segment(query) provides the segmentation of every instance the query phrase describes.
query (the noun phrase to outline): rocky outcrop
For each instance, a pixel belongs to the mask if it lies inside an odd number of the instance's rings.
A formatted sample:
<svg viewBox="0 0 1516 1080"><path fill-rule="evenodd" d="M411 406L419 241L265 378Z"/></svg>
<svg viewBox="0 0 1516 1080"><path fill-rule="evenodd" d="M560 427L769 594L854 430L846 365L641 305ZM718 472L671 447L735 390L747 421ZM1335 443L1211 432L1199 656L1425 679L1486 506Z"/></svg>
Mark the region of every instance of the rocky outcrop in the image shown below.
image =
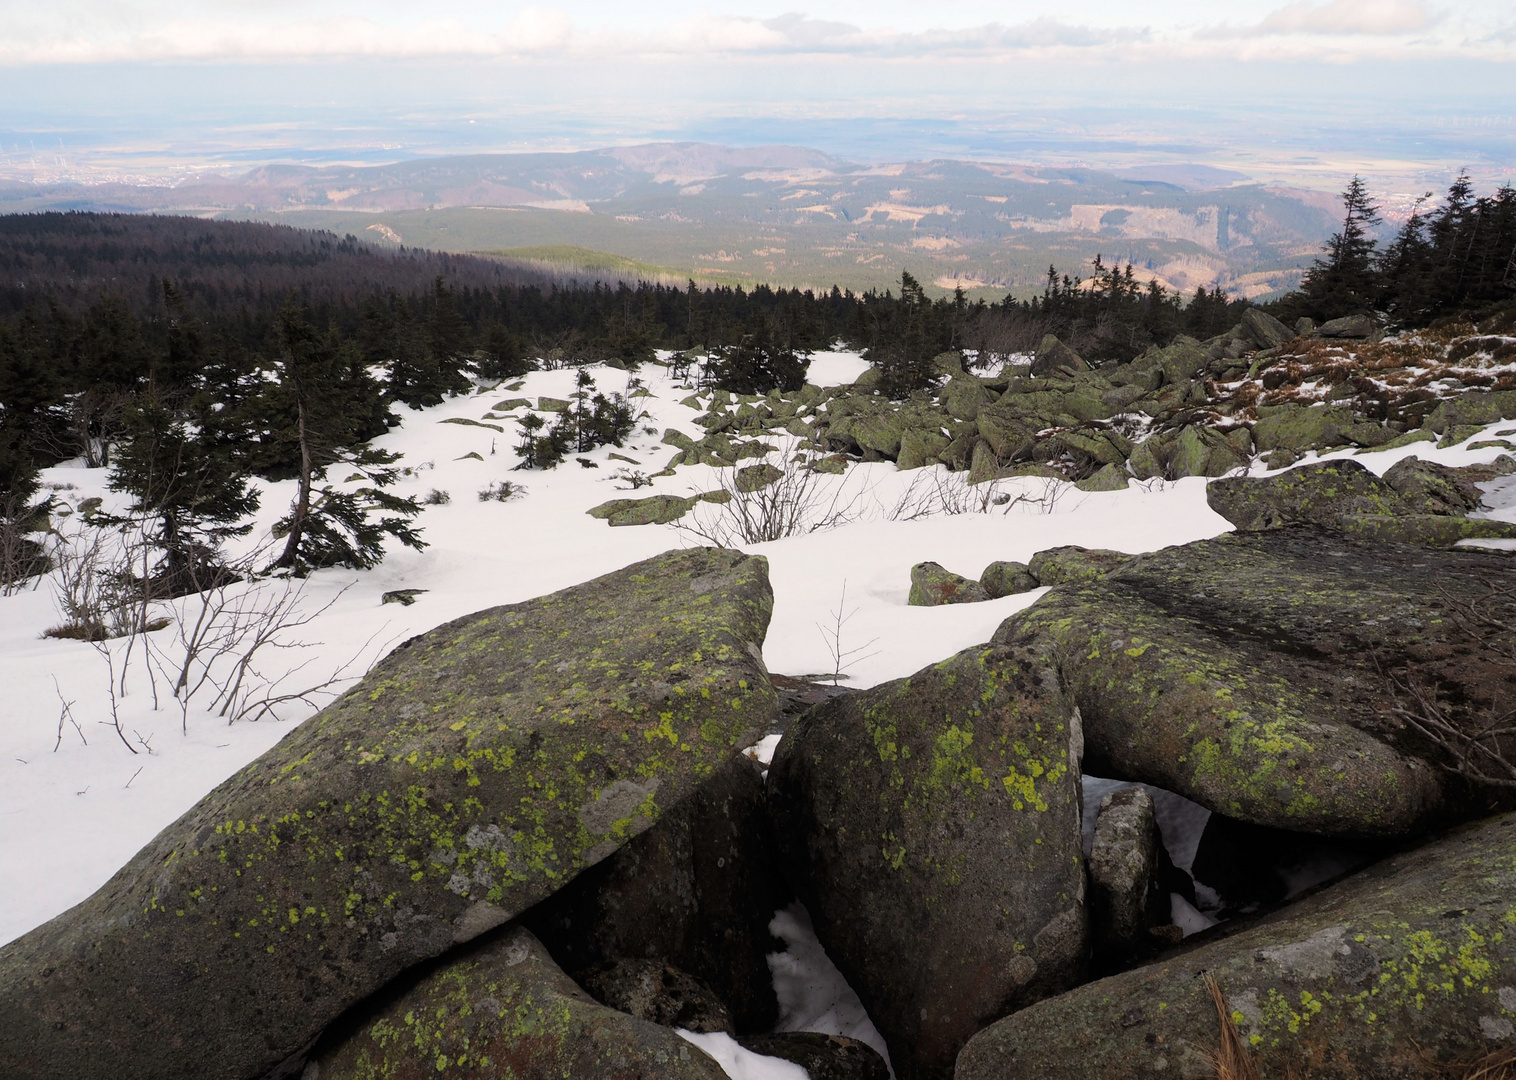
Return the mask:
<svg viewBox="0 0 1516 1080"><path fill-rule="evenodd" d="M955 1080L998 1080L1020 1076L1060 1080L1123 1080L1154 1076L1215 1076L1222 1025L1206 979L1214 978L1245 1049L1265 1077L1308 1076L1322 1080L1399 1080L1436 1075L1476 1075L1469 1066L1489 1054L1510 1048L1516 1028L1516 939L1508 925L1516 905L1516 814L1470 826L1411 853L1398 855L1229 937L1182 951L1163 962L1108 978L1010 1016L977 1035L959 1056Z"/></svg>
<svg viewBox="0 0 1516 1080"><path fill-rule="evenodd" d="M1439 714L1458 731L1473 732L1512 707L1516 612L1501 589L1510 572L1510 557L1370 542L1296 525L1264 533L1235 533L1142 556L1098 580L1059 587L1001 625L993 640L1055 657L1084 722L1089 772L1153 783L1234 818L1316 835L1402 837L1449 815L1467 815L1497 791L1473 795L1443 770L1452 760L1406 721L1433 693Z"/></svg>
<svg viewBox="0 0 1516 1080"><path fill-rule="evenodd" d="M888 1045L896 1074L904 1080L948 1078L958 1049L974 1032L1000 1015L1078 983L1083 973L1086 939L1080 829L1080 716L1063 697L1054 667L1015 649L986 647L970 650L911 676L823 704L802 717L780 742L769 776L769 803L784 866L813 919L820 941L861 999Z"/></svg>
<svg viewBox="0 0 1516 1080"><path fill-rule="evenodd" d="M525 929L513 928L483 946L446 961L389 1000L363 1010L324 1039L302 1074L312 1080L429 1080L441 1076L506 1076L530 1080L554 1080L564 1077L628 1080L726 1080L726 1073L713 1059L665 1026L598 1003L559 969L544 947Z"/></svg>
<svg viewBox="0 0 1516 1080"><path fill-rule="evenodd" d="M951 572L935 562L922 562L911 567L911 586L907 602L909 606L933 606L977 602L989 599L989 595L980 583Z"/></svg>
<svg viewBox="0 0 1516 1080"><path fill-rule="evenodd" d="M164 830L90 899L0 950L0 1057L9 1077L199 1078L210 1061L219 1076L255 1078L303 1048L333 1019L411 967L473 938L532 906L648 828L767 727L777 706L759 653L773 602L763 559L710 548L673 552L538 600L480 611L404 643L338 701L298 728Z"/></svg>
<svg viewBox="0 0 1516 1080"><path fill-rule="evenodd" d="M1241 530L1259 530L1304 523L1317 524L1376 539L1449 547L1466 538L1516 538L1516 525L1461 516L1478 503L1478 489L1457 482L1450 471L1409 457L1396 465L1381 479L1355 460L1335 460L1300 466L1270 477L1236 477L1217 480L1207 487L1207 504Z"/></svg>
<svg viewBox="0 0 1516 1080"><path fill-rule="evenodd" d="M699 978L717 994L739 1033L770 1030L779 1013L766 956L774 947L767 927L775 912L791 900L774 864L762 782L755 762L735 755L698 789L663 816L658 823L522 916L522 921L543 941L569 973L595 992L585 973L624 960L665 963Z"/></svg>

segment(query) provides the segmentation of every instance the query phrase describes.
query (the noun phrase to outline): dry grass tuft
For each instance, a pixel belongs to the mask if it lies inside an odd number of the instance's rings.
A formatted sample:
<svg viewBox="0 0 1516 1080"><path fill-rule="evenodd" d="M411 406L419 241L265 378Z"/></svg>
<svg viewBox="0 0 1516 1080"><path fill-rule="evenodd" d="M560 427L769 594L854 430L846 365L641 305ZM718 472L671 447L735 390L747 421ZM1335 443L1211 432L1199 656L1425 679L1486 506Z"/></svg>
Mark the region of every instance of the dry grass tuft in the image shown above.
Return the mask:
<svg viewBox="0 0 1516 1080"><path fill-rule="evenodd" d="M1220 1025L1220 1048L1215 1057L1217 1080L1259 1080L1259 1072L1238 1030L1227 1001L1214 976L1207 973L1205 982L1217 1011Z"/></svg>
<svg viewBox="0 0 1516 1080"><path fill-rule="evenodd" d="M1449 1073L1459 1080L1516 1080L1516 1046L1498 1051L1467 1065L1456 1068Z"/></svg>

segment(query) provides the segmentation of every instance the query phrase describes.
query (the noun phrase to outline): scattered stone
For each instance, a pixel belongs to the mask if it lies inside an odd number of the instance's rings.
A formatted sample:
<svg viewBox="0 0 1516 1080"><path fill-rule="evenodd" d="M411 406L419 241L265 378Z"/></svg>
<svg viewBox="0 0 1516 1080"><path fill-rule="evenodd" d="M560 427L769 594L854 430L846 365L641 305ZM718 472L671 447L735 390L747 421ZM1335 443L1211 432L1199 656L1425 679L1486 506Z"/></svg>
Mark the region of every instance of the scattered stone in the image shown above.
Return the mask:
<svg viewBox="0 0 1516 1080"><path fill-rule="evenodd" d="M382 594L381 606L393 603L398 603L404 606L410 606L414 604L417 597L429 591L425 589L407 588L387 591Z"/></svg>
<svg viewBox="0 0 1516 1080"><path fill-rule="evenodd" d="M770 770L768 804L788 876L812 918L820 941L858 995L889 1047L891 1061L900 1080L950 1078L958 1050L973 1033L998 1016L1080 982L1085 962L1084 868L1081 861L1079 713L1062 697L1056 668L1017 650L979 647L901 679L827 702L803 716L781 740Z"/></svg>
<svg viewBox="0 0 1516 1080"><path fill-rule="evenodd" d="M603 1005L640 1019L671 1028L675 1027L699 1033L720 1032L730 1033L734 1030L731 1018L719 997L703 981L660 960L622 959L591 968L579 980L590 995Z"/></svg>
<svg viewBox="0 0 1516 1080"><path fill-rule="evenodd" d="M1240 530L1275 529L1289 524L1308 523L1334 526L1341 514L1409 514L1413 508L1392 484L1376 476L1359 462L1343 459L1304 465L1271 477L1242 477L1219 479L1206 486L1207 505Z"/></svg>
<svg viewBox="0 0 1516 1080"><path fill-rule="evenodd" d="M504 428L499 425L461 417L452 417L438 421L439 423L448 424L480 427L489 429L500 433L504 433Z"/></svg>
<svg viewBox="0 0 1516 1080"><path fill-rule="evenodd" d="M538 401L537 410L541 412L561 413L568 412L571 404L568 400L549 397L539 397Z"/></svg>
<svg viewBox="0 0 1516 1080"><path fill-rule="evenodd" d="M585 512L591 516L606 520L612 527L621 527L654 524L666 524L684 516L699 499L665 494L638 499L614 499L598 505Z"/></svg>
<svg viewBox="0 0 1516 1080"><path fill-rule="evenodd" d="M0 950L0 1058L9 1074L43 1079L101 1075L137 1080L201 1077L209 1060L221 1076L258 1077L307 1046L332 1020L409 969L512 919L647 829L770 724L777 702L759 657L772 603L765 560L720 548L674 551L537 600L483 610L403 643L348 692L224 783L163 831L92 897Z"/></svg>
<svg viewBox="0 0 1516 1080"><path fill-rule="evenodd" d="M628 456L615 452L611 452L608 456L608 460L614 460L619 461L636 466L641 464L639 461Z"/></svg>
<svg viewBox="0 0 1516 1080"><path fill-rule="evenodd" d="M1140 785L1109 792L1102 798L1095 825L1093 844L1089 858L1089 907L1094 963L1099 970L1111 970L1152 949L1154 941L1149 929L1170 924L1170 900L1163 882L1165 851L1158 829L1152 797Z"/></svg>
<svg viewBox="0 0 1516 1080"><path fill-rule="evenodd" d="M1038 580L1031 574L1027 564L1009 561L996 561L989 564L981 574L979 582L990 599L1027 592L1040 587Z"/></svg>
<svg viewBox="0 0 1516 1080"><path fill-rule="evenodd" d="M1516 940L1506 921L1516 902L1516 815L1506 815L1466 827L1410 853L1397 855L1222 940L1187 949L1170 959L1092 983L1006 1018L972 1038L959 1058L955 1080L1003 1080L1009 1076L1067 1080L1139 1078L1156 1075L1215 1077L1221 1027L1206 977L1215 978L1243 1044L1264 1075L1332 1078L1470 1075L1473 1061L1509 1047L1516 1010Z"/></svg>
<svg viewBox="0 0 1516 1080"><path fill-rule="evenodd" d="M725 1071L709 1056L662 1024L598 1003L559 969L544 947L525 929L515 927L503 936L446 963L394 998L329 1034L311 1055L303 1075L310 1080L361 1080L462 1075L530 1077L614 1077L639 1080L726 1080Z"/></svg>
<svg viewBox="0 0 1516 1080"><path fill-rule="evenodd" d="M1371 317L1364 315L1350 315L1322 323L1312 331L1316 337L1342 339L1377 340L1382 336L1382 332Z"/></svg>
<svg viewBox="0 0 1516 1080"><path fill-rule="evenodd" d="M1113 463L1102 466L1097 472L1083 480L1076 482L1075 488L1085 491L1110 491L1125 490L1131 478L1130 474L1121 466Z"/></svg>
<svg viewBox="0 0 1516 1080"><path fill-rule="evenodd" d="M841 1036L807 1031L793 1031L741 1037L737 1040L745 1048L755 1053L788 1061L805 1069L810 1080L889 1080L890 1074L884 1059L873 1048L862 1042Z"/></svg>
<svg viewBox="0 0 1516 1080"><path fill-rule="evenodd" d="M453 460L459 461L464 460L472 460L483 461L482 456L478 453L472 451Z"/></svg>
<svg viewBox="0 0 1516 1080"><path fill-rule="evenodd" d="M1042 550L1033 555L1028 566L1029 572L1040 585L1048 586L1087 581L1102 577L1131 560L1133 556L1117 551L1105 549L1088 549L1073 545Z"/></svg>
<svg viewBox="0 0 1516 1080"><path fill-rule="evenodd" d="M768 462L756 465L741 467L736 470L734 482L736 490L740 493L752 493L774 484L784 477L784 471Z"/></svg>
<svg viewBox="0 0 1516 1080"><path fill-rule="evenodd" d="M934 562L923 562L911 567L911 587L908 599L908 606L936 606L951 604L979 602L991 598L980 583L951 572Z"/></svg>
<svg viewBox="0 0 1516 1080"><path fill-rule="evenodd" d="M530 408L531 403L529 398L513 398L497 402L495 405L491 406L491 410L497 412L508 412L518 408Z"/></svg>

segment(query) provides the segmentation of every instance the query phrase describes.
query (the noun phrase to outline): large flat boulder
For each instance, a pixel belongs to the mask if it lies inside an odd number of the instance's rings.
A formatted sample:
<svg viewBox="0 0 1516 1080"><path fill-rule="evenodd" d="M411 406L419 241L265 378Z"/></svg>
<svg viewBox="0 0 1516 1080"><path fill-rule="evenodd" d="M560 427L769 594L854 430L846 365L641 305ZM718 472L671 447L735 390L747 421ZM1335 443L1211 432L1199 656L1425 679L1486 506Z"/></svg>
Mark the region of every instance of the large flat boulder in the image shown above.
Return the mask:
<svg viewBox="0 0 1516 1080"><path fill-rule="evenodd" d="M801 717L778 746L769 779L769 803L783 864L814 922L821 943L858 995L888 1046L896 1075L904 1080L938 1080L950 1076L957 1051L975 1031L1012 1010L1078 983L1084 972L1087 941L1080 825L1080 733L1078 714L1064 698L1052 666L1008 648L979 646L901 680L824 703Z"/></svg>
<svg viewBox="0 0 1516 1080"><path fill-rule="evenodd" d="M312 1080L431 1080L438 1077L506 1077L529 1080L726 1080L726 1074L716 1061L668 1027L599 1004L561 971L543 946L526 929L515 927L485 944L444 963L410 986L352 1017L324 1038L303 1073Z"/></svg>
<svg viewBox="0 0 1516 1080"><path fill-rule="evenodd" d="M0 1058L9 1077L204 1077L255 1078L306 1046L335 1017L409 968L512 918L646 830L766 727L778 706L759 653L773 602L764 559L710 547L672 552L546 597L468 615L402 644L351 690L167 827L94 896L0 951Z"/></svg>
<svg viewBox="0 0 1516 1080"><path fill-rule="evenodd" d="M1436 1076L1484 1076L1470 1067L1478 1058L1511 1048L1516 1009L1516 936L1509 927L1516 904L1516 815L1505 815L1463 829L1416 851L1398 855L1228 937L1173 954L1161 962L1092 983L1004 1019L976 1036L959 1056L955 1080L1122 1080L1151 1077L1215 1077L1222 1024L1205 976L1214 977L1246 1051L1264 1077L1310 1076L1313 1080L1400 1080Z"/></svg>
<svg viewBox="0 0 1516 1080"><path fill-rule="evenodd" d="M1403 836L1449 816L1469 817L1500 791L1448 773L1456 758L1424 737L1412 722L1426 702L1455 732L1474 733L1516 705L1516 600L1506 591L1514 568L1508 554L1441 551L1392 543L1372 543L1314 527L1294 526L1264 532L1234 533L1137 557L1101 579L1061 585L1001 625L993 641L1038 650L1057 663L1084 721L1088 772L1156 784L1230 817L1319 836ZM1456 751L1460 734L1445 737Z"/></svg>

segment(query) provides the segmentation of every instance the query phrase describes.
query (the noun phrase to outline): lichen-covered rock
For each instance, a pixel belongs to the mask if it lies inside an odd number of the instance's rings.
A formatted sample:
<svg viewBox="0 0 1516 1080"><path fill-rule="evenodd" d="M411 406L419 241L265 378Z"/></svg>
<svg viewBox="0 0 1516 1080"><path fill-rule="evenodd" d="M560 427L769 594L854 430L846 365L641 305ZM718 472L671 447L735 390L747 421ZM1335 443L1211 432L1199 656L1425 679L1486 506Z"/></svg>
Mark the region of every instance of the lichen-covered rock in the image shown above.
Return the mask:
<svg viewBox="0 0 1516 1080"><path fill-rule="evenodd" d="M439 1077L510 1078L524 1080L725 1080L726 1074L714 1060L667 1027L599 1003L565 975L529 931L515 927L493 941L446 962L393 999L360 1014L326 1036L311 1057L303 1075L311 1080L428 1080Z"/></svg>
<svg viewBox="0 0 1516 1080"><path fill-rule="evenodd" d="M1463 539L1516 538L1516 526L1503 522L1446 515L1441 508L1460 515L1471 498L1477 503L1478 491L1450 470L1409 459L1393 468L1381 479L1353 459L1333 460L1301 466L1271 477L1218 479L1206 488L1209 506L1241 530L1262 530L1303 523L1318 524L1367 538L1450 548Z"/></svg>
<svg viewBox="0 0 1516 1080"><path fill-rule="evenodd" d="M569 410L571 404L568 400L543 396L538 399L537 410L542 412L563 413Z"/></svg>
<svg viewBox="0 0 1516 1080"><path fill-rule="evenodd" d="M776 911L791 899L775 864L761 778L753 761L737 754L655 825L520 917L571 975L593 991L584 973L621 958L658 959L702 979L719 995L739 1032L770 1030L778 1018L778 1006L766 957L774 945L767 928Z"/></svg>
<svg viewBox="0 0 1516 1080"><path fill-rule="evenodd" d="M938 463L938 456L948 448L949 439L942 435L940 430L922 429L911 427L902 432L897 459L897 465L900 470L905 471Z"/></svg>
<svg viewBox="0 0 1516 1080"><path fill-rule="evenodd" d="M737 1040L747 1049L755 1053L788 1061L805 1069L810 1080L889 1080L890 1074L884 1059L870 1046L854 1039L808 1031L794 1031L744 1037Z"/></svg>
<svg viewBox="0 0 1516 1080"><path fill-rule="evenodd" d="M659 959L624 959L595 966L584 973L578 980L593 998L604 1005L645 1021L699 1033L720 1032L732 1033L734 1029L731 1017L719 995L702 980Z"/></svg>
<svg viewBox="0 0 1516 1080"><path fill-rule="evenodd" d="M764 559L709 547L672 552L552 595L456 619L397 648L354 687L168 826L91 898L0 950L0 1058L12 1078L199 1078L212 1061L218 1076L257 1077L303 1047L334 1018L402 972L516 916L645 830L767 727L778 704L759 657L772 603Z"/></svg>
<svg viewBox="0 0 1516 1080"><path fill-rule="evenodd" d="M1426 428L1440 435L1457 426L1470 425L1484 426L1505 419L1516 419L1516 390L1498 390L1492 391L1469 393L1441 402L1427 417L1424 424Z"/></svg>
<svg viewBox="0 0 1516 1080"><path fill-rule="evenodd" d="M637 526L651 524L665 524L684 516L699 499L666 494L662 494L639 499L615 499L596 506L585 512L591 516L607 520L609 525L616 527Z"/></svg>
<svg viewBox="0 0 1516 1080"><path fill-rule="evenodd" d="M1027 564L1011 561L996 561L989 564L981 574L979 582L990 599L1027 592L1040 587L1040 583L1031 575Z"/></svg>
<svg viewBox="0 0 1516 1080"><path fill-rule="evenodd" d="M1255 347L1261 349L1273 349L1285 344L1297 337L1294 331L1275 318L1255 307L1250 307L1244 313L1240 322L1239 328Z"/></svg>
<svg viewBox="0 0 1516 1080"><path fill-rule="evenodd" d="M1065 700L1052 665L1011 649L980 646L902 679L822 704L799 719L779 744L769 778L769 805L784 863L826 950L860 998L887 1044L896 1075L904 1080L949 1078L957 1051L974 1032L999 1016L1077 983L1083 974L1086 940L1080 825L1080 733L1078 712Z"/></svg>
<svg viewBox="0 0 1516 1080"><path fill-rule="evenodd" d="M1149 948L1154 940L1147 931L1170 923L1170 901L1163 880L1163 846L1158 830L1153 799L1143 787L1127 787L1106 794L1100 802L1089 860L1089 912L1093 952L1097 968L1110 970Z"/></svg>
<svg viewBox="0 0 1516 1080"><path fill-rule="evenodd" d="M1085 491L1117 491L1124 490L1128 487L1130 476L1122 465L1107 464L1085 479L1076 482L1075 488Z"/></svg>
<svg viewBox="0 0 1516 1080"><path fill-rule="evenodd" d="M1382 332L1372 318L1366 315L1350 315L1325 322L1312 331L1315 336L1326 338L1359 339L1377 340Z"/></svg>
<svg viewBox="0 0 1516 1080"><path fill-rule="evenodd" d="M1338 518L1346 514L1384 515L1416 512L1399 491L1358 462L1347 459L1308 464L1268 477L1237 477L1216 480L1206 487L1207 504L1241 531L1278 528L1288 524L1307 523L1335 526Z"/></svg>
<svg viewBox="0 0 1516 1080"><path fill-rule="evenodd" d="M1384 473L1382 479L1402 495L1413 512L1427 514L1464 515L1480 508L1482 495L1479 489L1450 468L1411 456L1399 460Z"/></svg>
<svg viewBox="0 0 1516 1080"><path fill-rule="evenodd" d="M1303 406L1291 403L1275 406L1262 406L1258 408L1259 418L1253 428L1253 436L1259 450L1266 452L1278 449L1299 452L1314 449L1320 450L1351 444L1353 430L1358 421L1350 409L1325 405Z"/></svg>
<svg viewBox="0 0 1516 1080"><path fill-rule="evenodd" d="M762 464L747 466L737 469L734 480L735 489L741 493L752 493L769 486L783 478L784 471L768 462Z"/></svg>
<svg viewBox="0 0 1516 1080"><path fill-rule="evenodd" d="M948 383L940 391L940 400L950 415L961 421L976 420L981 407L994 401L996 396L975 377L959 374L949 379Z"/></svg>
<svg viewBox="0 0 1516 1080"><path fill-rule="evenodd" d="M1073 544L1039 551L1033 555L1028 565L1029 571L1040 585L1048 586L1092 580L1104 576L1129 561L1133 556L1117 551L1105 549L1087 549Z"/></svg>
<svg viewBox="0 0 1516 1080"><path fill-rule="evenodd" d="M908 598L908 606L933 606L984 601L990 598L980 583L951 572L935 562L923 562L911 567L911 586Z"/></svg>
<svg viewBox="0 0 1516 1080"><path fill-rule="evenodd" d="M1124 1080L1158 1076L1215 1076L1221 1024L1205 976L1215 977L1239 1034L1264 1077L1310 1076L1314 1080L1395 1080L1448 1075L1472 1075L1471 1062L1511 1046L1516 1010L1516 816L1506 815L1464 828L1410 853L1398 855L1226 938L1184 951L1167 960L1092 983L1004 1019L978 1034L960 1054L955 1080L1005 1080L1009 1077L1037 1077L1041 1080Z"/></svg>
<svg viewBox="0 0 1516 1080"><path fill-rule="evenodd" d="M1322 836L1401 837L1450 816L1466 816L1501 796L1494 787L1471 793L1441 770L1452 760L1420 739L1396 712L1419 707L1410 687L1434 687L1444 720L1470 731L1514 707L1516 604L1498 592L1513 566L1508 556L1372 543L1308 526L1257 533L1234 533L1141 556L1100 580L1062 586L1003 623L993 641L1034 648L1058 659L1067 687L1084 718L1089 772L1156 784L1234 818Z"/></svg>
<svg viewBox="0 0 1516 1080"><path fill-rule="evenodd" d="M1030 373L1033 377L1088 371L1088 365L1080 355L1052 334L1048 334L1042 340L1037 349Z"/></svg>

